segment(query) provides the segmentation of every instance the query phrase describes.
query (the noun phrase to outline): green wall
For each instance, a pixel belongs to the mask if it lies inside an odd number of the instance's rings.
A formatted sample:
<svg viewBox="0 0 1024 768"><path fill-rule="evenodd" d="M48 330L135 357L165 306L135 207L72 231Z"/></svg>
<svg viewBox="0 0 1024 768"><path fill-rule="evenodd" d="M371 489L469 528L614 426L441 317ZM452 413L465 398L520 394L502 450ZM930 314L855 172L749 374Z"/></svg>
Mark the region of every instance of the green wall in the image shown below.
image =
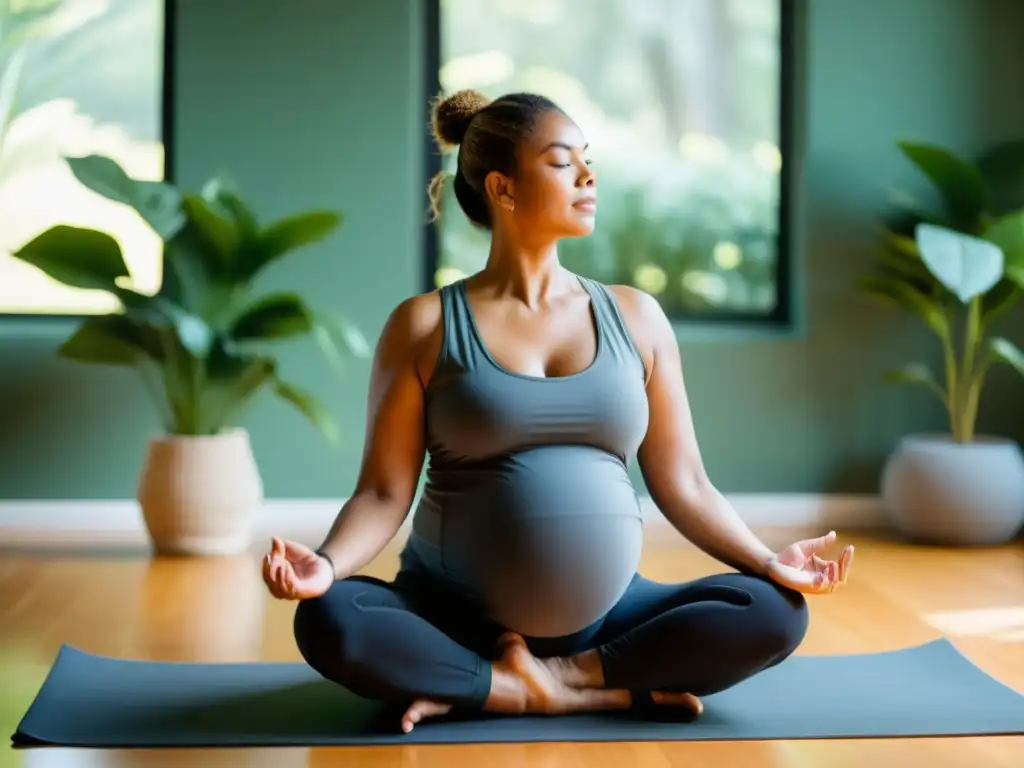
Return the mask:
<svg viewBox="0 0 1024 768"><path fill-rule="evenodd" d="M879 463L904 431L943 428L941 410L916 392L882 389L879 372L911 357L934 359L934 344L911 320L860 298L849 286L870 255L870 229L892 186L921 187L892 147L898 137L936 141L970 154L999 139L1024 134L1024 103L1018 98L1024 59L1017 32L1024 27L1024 2L992 0L817 0L802 15L801 177L804 191L797 238L804 326L794 337L701 338L688 328L682 338L684 366L704 456L716 483L726 492L853 492L874 490ZM176 175L184 184L197 184L212 172L227 171L243 186L261 214L270 217L311 206L338 206L348 219L336 238L267 274L267 286L294 288L355 318L374 339L391 307L420 287L419 235L422 129L420 12L416 0L334 3L317 0L249 0L245 15L226 0L182 0L178 22ZM120 371L86 369L56 362L53 352L71 323L0 320L0 498L125 498L133 495L146 440L158 428L142 388ZM330 451L306 424L274 400L262 402L247 421L270 497L338 497L351 491L361 447L367 365L354 365L347 380L338 383L312 347L289 347L284 361L340 413L348 439L340 451ZM1024 384L999 371L987 389L980 427L1024 437Z"/></svg>

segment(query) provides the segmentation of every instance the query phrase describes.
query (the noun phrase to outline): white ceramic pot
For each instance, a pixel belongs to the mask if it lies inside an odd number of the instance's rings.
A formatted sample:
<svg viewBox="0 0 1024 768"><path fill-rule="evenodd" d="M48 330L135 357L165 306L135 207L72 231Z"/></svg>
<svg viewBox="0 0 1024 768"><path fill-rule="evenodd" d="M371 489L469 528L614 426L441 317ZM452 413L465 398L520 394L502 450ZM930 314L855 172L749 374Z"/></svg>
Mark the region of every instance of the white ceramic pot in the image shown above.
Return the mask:
<svg viewBox="0 0 1024 768"><path fill-rule="evenodd" d="M1024 524L1024 455L1016 442L998 437L980 437L969 443L956 443L951 436L919 434L904 437L887 461L882 474L881 490L883 503L894 526L907 537L924 543L968 546L995 545L1012 539Z"/></svg>
<svg viewBox="0 0 1024 768"><path fill-rule="evenodd" d="M263 502L263 484L251 447L248 432L242 429L235 429L221 434L210 436L189 436L169 435L151 440L140 479L137 497L154 549L161 554L207 555L231 555L245 550L251 543L254 514Z"/></svg>

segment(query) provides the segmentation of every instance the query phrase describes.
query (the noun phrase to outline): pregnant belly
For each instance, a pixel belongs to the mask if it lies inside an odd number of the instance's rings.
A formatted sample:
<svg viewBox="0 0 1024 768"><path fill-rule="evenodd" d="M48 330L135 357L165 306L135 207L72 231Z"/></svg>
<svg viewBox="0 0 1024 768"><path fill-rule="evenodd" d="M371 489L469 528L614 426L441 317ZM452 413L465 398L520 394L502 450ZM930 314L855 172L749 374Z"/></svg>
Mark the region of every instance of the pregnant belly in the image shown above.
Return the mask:
<svg viewBox="0 0 1024 768"><path fill-rule="evenodd" d="M588 448L557 446L520 453L474 475L473 481L444 504L440 546L446 570L473 589L494 619L515 632L534 637L563 636L587 627L609 610L621 596L638 569L642 545L642 522L638 499L622 463L608 454Z"/></svg>

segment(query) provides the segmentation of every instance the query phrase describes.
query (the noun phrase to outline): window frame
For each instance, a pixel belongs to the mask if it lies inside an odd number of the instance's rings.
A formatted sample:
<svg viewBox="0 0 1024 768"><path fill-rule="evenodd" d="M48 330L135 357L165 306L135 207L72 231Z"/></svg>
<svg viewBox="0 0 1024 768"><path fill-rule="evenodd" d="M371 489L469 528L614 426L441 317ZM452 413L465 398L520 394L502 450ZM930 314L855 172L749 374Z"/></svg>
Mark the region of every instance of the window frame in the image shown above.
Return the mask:
<svg viewBox="0 0 1024 768"><path fill-rule="evenodd" d="M162 81L160 85L160 122L164 161L163 181L174 184L174 127L176 88L175 75L175 66L177 51L178 0L163 0L164 25L162 39ZM49 324L55 323L62 324L71 321L81 321L104 314L72 312L63 313L43 312L7 312L0 304L0 323L7 321L18 322L37 321Z"/></svg>
<svg viewBox="0 0 1024 768"><path fill-rule="evenodd" d="M778 116L779 148L783 161L779 176L779 198L776 235L775 286L777 300L773 309L767 312L671 312L668 318L676 325L740 328L759 327L780 330L791 330L796 323L793 289L796 261L794 257L795 229L794 211L796 203L795 182L796 143L795 137L796 69L796 0L771 0L779 6L779 109ZM424 61L421 104L430 104L441 91L440 73L441 63L441 0L423 0ZM422 265L421 284L424 292L436 291L435 274L439 265L440 235L437 222L425 222L422 235ZM424 146L423 189L442 167L442 158L430 132L430 122L427 118ZM429 200L424 193L424 211Z"/></svg>

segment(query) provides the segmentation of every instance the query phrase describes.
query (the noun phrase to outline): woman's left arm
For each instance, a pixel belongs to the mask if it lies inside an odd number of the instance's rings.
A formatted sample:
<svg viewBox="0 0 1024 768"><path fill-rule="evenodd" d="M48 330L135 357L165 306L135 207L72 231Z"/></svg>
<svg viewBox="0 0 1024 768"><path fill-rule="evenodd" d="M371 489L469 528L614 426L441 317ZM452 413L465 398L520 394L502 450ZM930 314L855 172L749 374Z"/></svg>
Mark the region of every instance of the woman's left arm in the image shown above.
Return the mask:
<svg viewBox="0 0 1024 768"><path fill-rule="evenodd" d="M706 473L696 437L685 385L678 342L672 327L660 305L647 293L617 286L615 290L627 321L647 365L647 388L650 416L647 434L638 452L638 462L651 498L676 530L706 553L737 570L765 575L775 554L750 529L727 500L715 487Z"/></svg>
<svg viewBox="0 0 1024 768"><path fill-rule="evenodd" d="M787 587L807 593L826 593L845 583L851 566L854 550L852 545L845 547L839 560L826 560L817 555L835 542L835 531L820 537L798 541L777 553L773 552L755 535L708 478L698 446L685 387L678 342L662 307L647 294L632 288L615 287L626 321L639 345L646 364L650 422L646 436L638 452L638 460L649 494L670 523L687 539L717 560L740 571L765 576Z"/></svg>

